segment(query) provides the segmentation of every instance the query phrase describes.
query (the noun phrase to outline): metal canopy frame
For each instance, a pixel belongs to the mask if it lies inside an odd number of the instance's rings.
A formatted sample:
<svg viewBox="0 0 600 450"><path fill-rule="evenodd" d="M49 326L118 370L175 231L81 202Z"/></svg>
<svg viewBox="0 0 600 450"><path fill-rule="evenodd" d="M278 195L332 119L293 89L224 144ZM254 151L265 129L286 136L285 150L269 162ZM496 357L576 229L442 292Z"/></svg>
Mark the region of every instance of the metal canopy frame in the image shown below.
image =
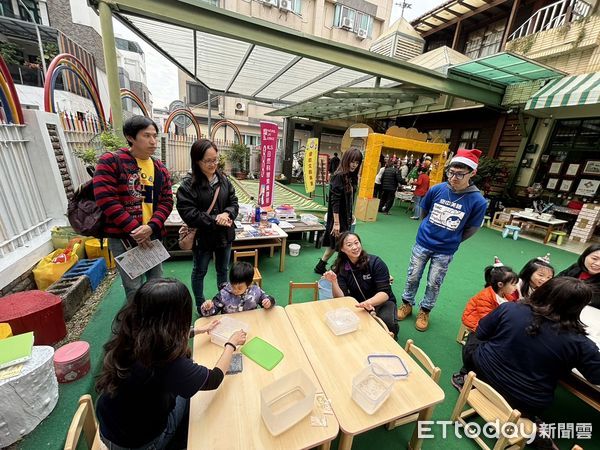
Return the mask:
<svg viewBox="0 0 600 450"><path fill-rule="evenodd" d="M440 96L437 92L425 89L402 85L398 87L382 88L356 88L350 87L340 88L313 99L267 113L268 116L292 116L308 118L315 120L330 120L348 118L358 116L364 119L373 118L383 118L411 113L416 111L425 112L436 105Z"/></svg>
<svg viewBox="0 0 600 450"><path fill-rule="evenodd" d="M447 94L499 108L504 88L475 80L457 80L428 69L361 49L305 34L283 26L218 8L198 0L165 1L161 0L87 0L100 11L105 53L108 42L105 35L105 28L112 35L107 18L108 11L116 17L187 74L205 86L212 94L232 96L277 105L289 105L318 97L341 88L361 87L397 86L400 82L405 90L416 89L425 90L429 96ZM383 105L390 113L404 109L406 101L392 105ZM113 111L118 102L112 99L114 89L109 76L109 89ZM382 111L374 108L367 110L374 114ZM210 47L207 43L216 43L217 47ZM213 59L202 59L209 54ZM347 90L341 93L353 93Z"/></svg>
<svg viewBox="0 0 600 450"><path fill-rule="evenodd" d="M471 61L459 64L450 68L448 74L450 78L454 79L471 80L469 79L492 83L499 86L505 86L518 83L558 78L565 76L565 72L553 68L519 55L509 52L503 52L487 56Z"/></svg>

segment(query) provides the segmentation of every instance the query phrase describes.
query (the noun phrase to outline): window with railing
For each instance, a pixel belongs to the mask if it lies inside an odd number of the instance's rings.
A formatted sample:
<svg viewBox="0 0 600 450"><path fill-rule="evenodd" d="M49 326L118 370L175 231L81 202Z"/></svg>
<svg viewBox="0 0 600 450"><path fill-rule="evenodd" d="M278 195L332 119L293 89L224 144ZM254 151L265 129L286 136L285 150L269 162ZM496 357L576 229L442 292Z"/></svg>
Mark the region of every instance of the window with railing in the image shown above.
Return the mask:
<svg viewBox="0 0 600 450"><path fill-rule="evenodd" d="M595 118L593 119L577 119L559 120L556 124L549 148L550 152L575 150L592 151L597 151L597 146L600 141L600 119Z"/></svg>
<svg viewBox="0 0 600 450"><path fill-rule="evenodd" d="M343 28L354 33L359 34L361 29L366 32L366 37L372 37L373 21L373 17L367 14L343 5L336 4L333 25L339 28Z"/></svg>
<svg viewBox="0 0 600 450"><path fill-rule="evenodd" d="M208 92L205 87L197 83L193 83L187 82L187 93L188 105L198 105L206 103L208 100ZM218 96L213 96L211 99L211 104L213 108L218 108L219 105L218 100Z"/></svg>
<svg viewBox="0 0 600 450"><path fill-rule="evenodd" d="M542 7L536 11L508 37L508 40L518 39L535 33L560 27L570 22L576 21L584 18L591 14L592 10L592 5L586 1L580 0L561 0Z"/></svg>
<svg viewBox="0 0 600 450"><path fill-rule="evenodd" d="M474 59L497 53L499 51L504 31L506 25L505 20L500 20L485 27L472 32L468 34L464 54Z"/></svg>
<svg viewBox="0 0 600 450"><path fill-rule="evenodd" d="M479 135L479 130L463 130L461 133L460 140L457 148L471 149L476 148L477 144L477 140Z"/></svg>
<svg viewBox="0 0 600 450"><path fill-rule="evenodd" d="M18 6L21 20L27 21L31 21L30 14L31 13L35 21L35 23L42 24L41 19L39 5L37 0L21 0L18 2Z"/></svg>

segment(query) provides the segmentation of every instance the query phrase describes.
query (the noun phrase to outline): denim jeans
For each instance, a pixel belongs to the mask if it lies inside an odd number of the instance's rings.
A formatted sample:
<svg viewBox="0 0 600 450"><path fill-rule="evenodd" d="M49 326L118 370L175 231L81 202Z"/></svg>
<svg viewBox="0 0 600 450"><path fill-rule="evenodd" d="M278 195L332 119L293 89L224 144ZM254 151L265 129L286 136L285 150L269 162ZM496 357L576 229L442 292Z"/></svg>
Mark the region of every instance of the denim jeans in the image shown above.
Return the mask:
<svg viewBox="0 0 600 450"><path fill-rule="evenodd" d="M161 450L166 449L168 445L176 434L177 431L180 424L184 425L188 421L189 413L189 399L177 396L175 406L169 415L166 428L162 433L150 442L140 447L132 448L119 446L109 441L101 434L100 435L102 442L106 445L109 450Z"/></svg>
<svg viewBox="0 0 600 450"><path fill-rule="evenodd" d="M434 252L415 243L413 249L407 273L407 279L402 299L413 307L415 304L415 297L419 287L420 281L428 261L430 262L427 280L427 285L424 297L419 306L431 311L434 308L438 295L449 265L452 260L454 255L447 255Z"/></svg>
<svg viewBox="0 0 600 450"><path fill-rule="evenodd" d="M122 270L117 263L117 268L122 280L127 300L133 297L136 291L141 287L145 280L156 278L161 278L163 274L162 268L162 264L159 264L146 272L144 274L132 279ZM123 244L122 239L113 238L109 238L108 241L109 248L115 258L116 257L124 253L128 250Z"/></svg>
<svg viewBox="0 0 600 450"><path fill-rule="evenodd" d="M420 218L421 216L421 210L420 203L423 197L421 196L415 196L417 195L413 196L414 206L414 215L412 216Z"/></svg>
<svg viewBox="0 0 600 450"><path fill-rule="evenodd" d="M194 295L197 309L199 310L205 299L203 290L204 286L204 279L208 270L208 267L213 255L213 250L207 250L195 249L193 256L193 266L191 278L192 288ZM214 249L216 274L217 274L217 291L222 285L228 281L228 269L231 250L231 243L229 246Z"/></svg>

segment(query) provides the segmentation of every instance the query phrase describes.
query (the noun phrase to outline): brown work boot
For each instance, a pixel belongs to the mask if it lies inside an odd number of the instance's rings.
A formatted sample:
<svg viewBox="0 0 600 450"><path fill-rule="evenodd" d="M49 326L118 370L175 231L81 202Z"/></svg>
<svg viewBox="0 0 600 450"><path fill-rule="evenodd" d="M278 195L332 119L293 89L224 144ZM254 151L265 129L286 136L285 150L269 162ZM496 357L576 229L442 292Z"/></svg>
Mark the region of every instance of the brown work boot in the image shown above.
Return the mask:
<svg viewBox="0 0 600 450"><path fill-rule="evenodd" d="M410 315L412 315L412 307L410 304L403 302L401 307L399 308L397 312L397 316L398 320L403 320Z"/></svg>
<svg viewBox="0 0 600 450"><path fill-rule="evenodd" d="M423 332L427 330L428 329L429 321L429 312L425 312L421 308L418 313L417 318L415 324L415 328L419 331Z"/></svg>

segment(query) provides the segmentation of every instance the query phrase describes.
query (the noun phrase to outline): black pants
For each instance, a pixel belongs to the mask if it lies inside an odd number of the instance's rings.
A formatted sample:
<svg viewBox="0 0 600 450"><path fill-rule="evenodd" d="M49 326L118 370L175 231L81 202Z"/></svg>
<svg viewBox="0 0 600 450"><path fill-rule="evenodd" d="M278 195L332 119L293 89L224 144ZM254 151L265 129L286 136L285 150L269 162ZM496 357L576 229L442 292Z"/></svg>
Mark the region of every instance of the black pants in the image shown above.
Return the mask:
<svg viewBox="0 0 600 450"><path fill-rule="evenodd" d="M374 184L374 192L373 194L374 198L380 198L381 192L381 184Z"/></svg>
<svg viewBox="0 0 600 450"><path fill-rule="evenodd" d="M378 210L388 212L391 208L393 205L395 198L395 190L383 190L381 197L380 205L380 209Z"/></svg>
<svg viewBox="0 0 600 450"><path fill-rule="evenodd" d="M397 305L391 301L387 301L382 304L375 307L375 312L378 317L381 318L388 328L394 335L396 339L399 331L397 315Z"/></svg>

